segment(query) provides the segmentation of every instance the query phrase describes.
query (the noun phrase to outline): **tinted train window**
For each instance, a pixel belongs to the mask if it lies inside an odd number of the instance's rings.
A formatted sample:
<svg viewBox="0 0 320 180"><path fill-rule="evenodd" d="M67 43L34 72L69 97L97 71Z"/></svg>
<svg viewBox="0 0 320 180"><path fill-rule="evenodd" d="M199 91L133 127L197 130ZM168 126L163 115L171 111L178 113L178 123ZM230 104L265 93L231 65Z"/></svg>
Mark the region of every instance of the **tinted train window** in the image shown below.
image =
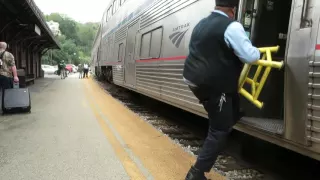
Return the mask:
<svg viewBox="0 0 320 180"><path fill-rule="evenodd" d="M118 60L119 62L123 60L123 56L124 52L123 54L124 50L124 44L122 43L120 44L119 45L118 58Z"/></svg>
<svg viewBox="0 0 320 180"><path fill-rule="evenodd" d="M150 48L151 32L148 33L143 35L142 37L141 50L140 57L143 58L149 58L150 56L149 57Z"/></svg>
<svg viewBox="0 0 320 180"><path fill-rule="evenodd" d="M162 39L162 28L158 28L160 29L157 29L153 31L152 32L151 37L152 35L151 42L150 53L150 57L155 58L159 58L160 54L161 47L162 41L161 43Z"/></svg>
<svg viewBox="0 0 320 180"><path fill-rule="evenodd" d="M108 12L108 19L111 18L112 14L112 6L110 6Z"/></svg>
<svg viewBox="0 0 320 180"><path fill-rule="evenodd" d="M114 0L113 5L113 15L116 11L116 4L117 0Z"/></svg>
<svg viewBox="0 0 320 180"><path fill-rule="evenodd" d="M142 38L141 45L140 58L144 59L151 58L159 58L160 56L162 41L162 27L153 30L143 35Z"/></svg>
<svg viewBox="0 0 320 180"><path fill-rule="evenodd" d="M117 9L119 9L121 5L120 3L122 2L119 0L117 0Z"/></svg>
<svg viewBox="0 0 320 180"><path fill-rule="evenodd" d="M125 1L126 0L121 0L121 6Z"/></svg>
<svg viewBox="0 0 320 180"><path fill-rule="evenodd" d="M120 0L114 0L113 5L113 13L114 15L120 6Z"/></svg>

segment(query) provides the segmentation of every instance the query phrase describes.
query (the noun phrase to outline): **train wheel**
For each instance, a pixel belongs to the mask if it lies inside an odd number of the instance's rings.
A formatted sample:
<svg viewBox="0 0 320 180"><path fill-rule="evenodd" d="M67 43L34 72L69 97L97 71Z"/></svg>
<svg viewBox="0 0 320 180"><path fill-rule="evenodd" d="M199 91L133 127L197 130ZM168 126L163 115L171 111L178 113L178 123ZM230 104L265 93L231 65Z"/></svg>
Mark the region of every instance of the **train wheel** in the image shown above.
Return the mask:
<svg viewBox="0 0 320 180"><path fill-rule="evenodd" d="M110 83L112 83L112 79L113 81L112 76L112 69L108 69L107 72L107 81Z"/></svg>

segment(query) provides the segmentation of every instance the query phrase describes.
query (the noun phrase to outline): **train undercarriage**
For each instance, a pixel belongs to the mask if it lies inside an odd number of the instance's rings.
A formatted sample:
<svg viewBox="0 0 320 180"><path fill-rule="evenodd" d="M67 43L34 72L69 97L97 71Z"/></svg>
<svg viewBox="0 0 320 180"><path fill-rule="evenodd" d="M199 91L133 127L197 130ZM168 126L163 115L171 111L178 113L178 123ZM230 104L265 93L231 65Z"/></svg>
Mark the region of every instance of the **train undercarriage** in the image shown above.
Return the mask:
<svg viewBox="0 0 320 180"><path fill-rule="evenodd" d="M95 74L98 79L98 80L102 81L106 81L110 83L113 83L113 77L112 70L112 66L98 66L100 67L95 67Z"/></svg>

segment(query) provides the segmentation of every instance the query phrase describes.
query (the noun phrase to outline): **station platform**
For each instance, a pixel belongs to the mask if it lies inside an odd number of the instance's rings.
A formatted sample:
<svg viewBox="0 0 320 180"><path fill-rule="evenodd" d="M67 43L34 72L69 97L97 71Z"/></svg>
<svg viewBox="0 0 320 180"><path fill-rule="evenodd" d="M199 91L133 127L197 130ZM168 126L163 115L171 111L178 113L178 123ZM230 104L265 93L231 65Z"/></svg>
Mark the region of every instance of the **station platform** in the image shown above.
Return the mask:
<svg viewBox="0 0 320 180"><path fill-rule="evenodd" d="M194 156L186 152L167 137L109 95L92 79L78 79L78 75L74 74L63 80L55 75L36 80L35 84L29 87L32 100L32 109L30 114L24 114L0 116L0 175L1 179L12 180L26 179L39 180L61 179L78 180L83 179L102 180L138 179L183 180L188 170L195 160ZM210 171L209 178L215 180L226 179L220 175Z"/></svg>

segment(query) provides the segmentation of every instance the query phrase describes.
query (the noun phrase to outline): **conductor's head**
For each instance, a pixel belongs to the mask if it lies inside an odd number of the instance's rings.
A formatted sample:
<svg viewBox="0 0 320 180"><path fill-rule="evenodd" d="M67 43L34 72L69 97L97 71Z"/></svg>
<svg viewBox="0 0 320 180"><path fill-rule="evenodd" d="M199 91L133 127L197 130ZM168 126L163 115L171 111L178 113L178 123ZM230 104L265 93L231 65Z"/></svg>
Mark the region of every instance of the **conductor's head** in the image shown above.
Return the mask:
<svg viewBox="0 0 320 180"><path fill-rule="evenodd" d="M216 2L216 9L219 10L223 11L225 13L230 17L228 18L234 19L235 17L236 12L236 8L238 4L239 0L215 0Z"/></svg>

